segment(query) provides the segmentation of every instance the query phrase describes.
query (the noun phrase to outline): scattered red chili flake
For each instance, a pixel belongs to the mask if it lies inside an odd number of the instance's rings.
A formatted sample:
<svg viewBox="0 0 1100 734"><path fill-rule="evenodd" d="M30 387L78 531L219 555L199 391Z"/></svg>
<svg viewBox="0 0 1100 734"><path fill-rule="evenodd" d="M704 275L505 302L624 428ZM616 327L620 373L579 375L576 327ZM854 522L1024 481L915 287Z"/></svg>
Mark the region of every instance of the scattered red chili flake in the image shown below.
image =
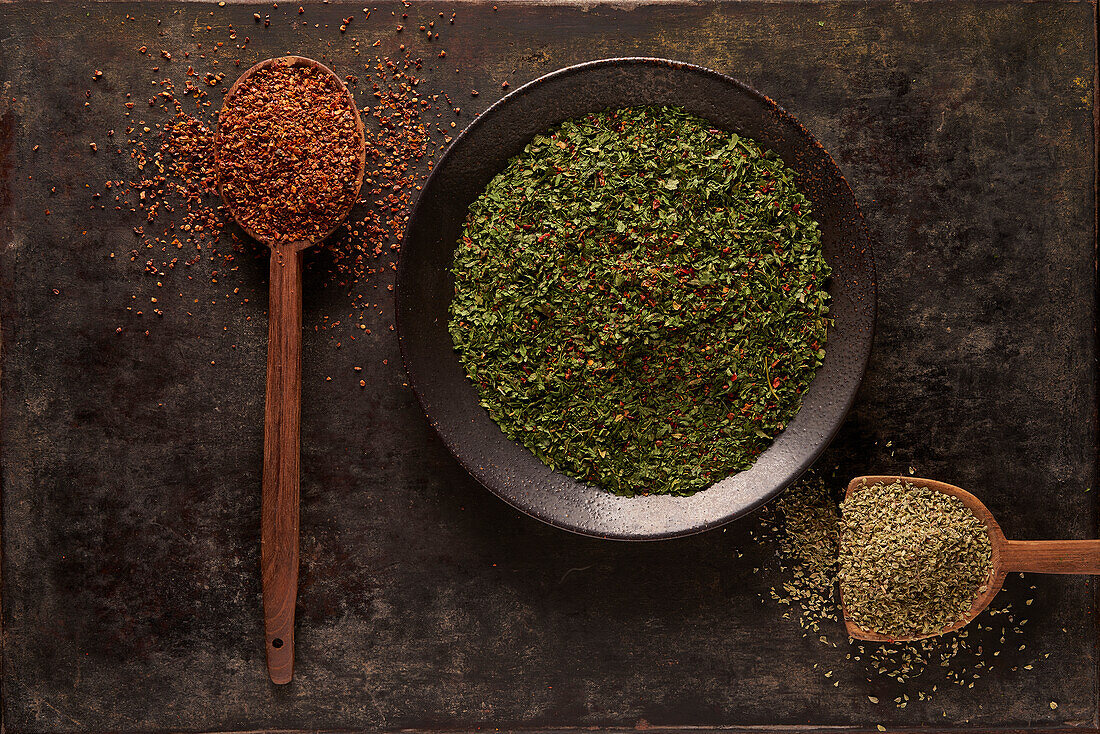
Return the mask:
<svg viewBox="0 0 1100 734"><path fill-rule="evenodd" d="M135 169L128 177L104 182L100 197L93 192L91 208L103 210L111 206L133 232L133 244L116 253L149 275L151 292L137 293L126 310L132 318L167 315L172 304L179 303L179 317L198 317L203 304L219 303L208 295L211 283L223 288L226 301L249 304L243 280L236 275L242 257L266 257L266 249L238 236L215 188L213 112L225 88L223 68L230 61L239 66L239 58L222 56L235 47L204 36L189 49L168 46L166 50L189 61L175 70L165 63L163 73L185 83L178 90L171 79L157 74L150 79L154 89L148 105L135 108L131 92L121 94L113 151L129 158ZM420 61L402 48L401 52L371 61L352 92L370 95L367 161L363 189L350 218L332 237L328 247L314 251L307 259L307 268L324 271L319 284L347 289L348 312L345 319L321 318L314 328L334 330L333 341L373 335L364 320L366 308L382 316L380 305L370 301L380 275L396 270L396 256L412 204L433 159L450 139L440 127L428 123L437 112L435 95L418 93ZM135 303L146 303L153 293L158 299L152 313L142 314ZM200 26L191 34L233 33L233 29ZM149 334L148 330L118 327L117 333ZM302 22L293 13L285 18L293 25ZM199 270L205 260L217 271ZM195 292L192 287L203 288L206 295ZM264 16L265 28L272 16Z"/></svg>

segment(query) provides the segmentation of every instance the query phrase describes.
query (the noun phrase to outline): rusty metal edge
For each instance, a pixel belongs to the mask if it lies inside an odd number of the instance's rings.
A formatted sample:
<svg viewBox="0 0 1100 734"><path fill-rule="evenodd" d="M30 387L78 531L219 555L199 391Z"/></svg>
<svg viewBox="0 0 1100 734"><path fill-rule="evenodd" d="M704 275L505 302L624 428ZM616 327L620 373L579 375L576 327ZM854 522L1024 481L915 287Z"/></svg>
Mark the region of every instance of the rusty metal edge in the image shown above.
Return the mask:
<svg viewBox="0 0 1100 734"><path fill-rule="evenodd" d="M1098 326L1097 321L1100 316L1100 294L1097 290L1100 285L1100 273L1097 268L1100 263L1100 103L1097 98L1100 93L1100 1L1092 0L1094 17L1094 72L1092 106L1093 116L1093 154L1094 166L1093 173L1094 195L1094 269L1093 277L1094 313L1093 331L1094 335L1094 385L1100 385L1100 347L1097 343L1098 335ZM1100 429L1100 394L1095 394L1092 419L1094 433ZM1100 729L1100 691L1097 691L1098 701L1097 710L1093 712L1093 730ZM1094 603L1094 611L1100 610L1100 584L1093 589ZM1094 625L1100 635L1100 614L1094 614ZM1100 655L1097 659L1097 674L1100 679ZM1100 536L1100 523L1092 530ZM1096 458L1100 462L1100 454Z"/></svg>
<svg viewBox="0 0 1100 734"><path fill-rule="evenodd" d="M711 731L777 734L796 732L800 734L838 733L860 734L877 730L842 727L756 727L640 726L632 728L619 727L527 728L494 728L494 732L532 734L571 734L575 732L595 732L599 734L646 731L655 734L674 732L706 732ZM1091 3L1094 11L1094 53L1093 115L1094 129L1094 281L1100 268L1100 106L1097 102L1100 91L1100 0L1021 0L1027 2L1044 2L1070 4ZM953 734L966 731L996 731L1005 734L1029 734L1037 731L1046 734L1100 734L1100 707L1090 728L1071 727L1015 729L892 729L888 731L903 733L910 731L926 734ZM3 715L4 687L3 572L3 481L0 473L0 734L9 734ZM518 5L621 5L678 4L686 0L617 0L611 2L591 2L587 0L497 0ZM364 734L374 730L352 729L260 729L200 731L193 734ZM444 728L440 729L406 729L384 730L395 734L458 734L469 730ZM825 0L709 0L713 2L739 3L743 2L820 4ZM0 230L5 236L5 248L10 242L12 233L6 221L7 211L0 218ZM0 5L34 2L55 3L59 0L0 0ZM116 730L109 732L89 732L85 734L145 734L144 730L123 731ZM2 321L0 321L0 385L2 381ZM492 0L451 0L463 4L485 3ZM249 4L255 0L225 0L227 4ZM1096 608L1100 609L1100 584L1095 591ZM954 0L910 0L910 2L954 2ZM832 0L836 2L873 2L877 0ZM1098 395L1098 404L1094 404L1094 423L1097 419L1100 400ZM0 466L3 462L3 443L0 435ZM37 732L34 734L68 734L61 732ZM113 2L117 0L89 0L93 2ZM181 0L185 2L205 2L209 0ZM2 390L0 390L0 413L2 413ZM1095 623L1100 631L1100 614ZM1011 4L1020 0L999 0ZM691 4L697 4L700 0L687 0ZM1100 361L1097 378L1100 383ZM138 3L144 0L123 0ZM1100 659L1096 665L1100 674Z"/></svg>
<svg viewBox="0 0 1100 734"><path fill-rule="evenodd" d="M14 237L10 201L10 181L7 172L14 163L10 159L14 145L14 130L9 130L6 135L0 137L0 205L7 201L8 205L0 209L0 248L10 248ZM3 569L4 562L3 547L3 474L0 470L0 734L6 733L6 723L3 716L5 696L3 672L5 668L5 645L6 637L3 626ZM0 133L4 130L5 120L11 123L14 129L14 114L9 105L3 104L0 108ZM0 421L0 468L3 464L3 444L2 421ZM3 351L3 338L2 321L0 321L0 357ZM0 359L0 387L3 383L2 368L2 359ZM0 389L0 409L2 409L2 389Z"/></svg>
<svg viewBox="0 0 1100 734"><path fill-rule="evenodd" d="M703 734L707 732L720 732L736 734L882 734L877 728L796 726L653 726L641 720L635 727L574 727L534 728L481 726L475 729L442 728L400 729L275 729L198 731L178 730L190 734L466 734L489 731L499 734L640 734ZM1048 727L997 729L986 727L970 727L951 729L932 729L916 727L889 729L892 734L984 734L991 731L1000 734L1100 734L1100 729L1093 727ZM147 734L145 730L114 730L87 732L81 734ZM63 730L40 732L26 732L26 734L72 734ZM25 734L14 730L11 734Z"/></svg>
<svg viewBox="0 0 1100 734"><path fill-rule="evenodd" d="M898 0L495 0L496 4L505 4L517 6L575 6L584 9L603 7L630 8L653 5L702 5L725 4L762 4L829 5L846 4L893 4ZM983 0L986 5L1001 4L1096 4L1096 0ZM66 4L70 0L0 0L0 6L20 4ZM149 0L85 0L85 4L128 2L134 4L144 4ZM451 4L462 5L492 4L494 0L451 0ZM907 4L951 4L957 0L907 0ZM256 0L223 0L226 6L255 4ZM211 0L176 0L184 3L210 4ZM347 4L355 4L350 0L346 0Z"/></svg>

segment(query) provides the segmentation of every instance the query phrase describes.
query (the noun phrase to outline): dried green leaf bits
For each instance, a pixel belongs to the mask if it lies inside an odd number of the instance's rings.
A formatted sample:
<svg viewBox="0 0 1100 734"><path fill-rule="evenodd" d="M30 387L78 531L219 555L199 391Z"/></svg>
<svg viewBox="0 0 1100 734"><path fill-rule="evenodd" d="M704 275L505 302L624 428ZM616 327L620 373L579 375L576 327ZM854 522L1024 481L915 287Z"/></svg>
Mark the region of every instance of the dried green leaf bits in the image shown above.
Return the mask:
<svg viewBox="0 0 1100 734"><path fill-rule="evenodd" d="M800 409L802 395L824 357L828 303L824 287L830 271L822 255L820 230L791 170L773 153L673 107L618 109L570 121L533 140L471 205L453 265L456 287L449 328L464 368L479 391L481 402L506 435L526 446L549 466L618 494L691 494L732 473L747 469Z"/></svg>
<svg viewBox="0 0 1100 734"><path fill-rule="evenodd" d="M839 581L846 612L860 628L893 638L935 634L965 617L978 594L985 589L992 564L991 545L985 525L956 497L905 482L865 485L850 494L841 506L842 514Z"/></svg>

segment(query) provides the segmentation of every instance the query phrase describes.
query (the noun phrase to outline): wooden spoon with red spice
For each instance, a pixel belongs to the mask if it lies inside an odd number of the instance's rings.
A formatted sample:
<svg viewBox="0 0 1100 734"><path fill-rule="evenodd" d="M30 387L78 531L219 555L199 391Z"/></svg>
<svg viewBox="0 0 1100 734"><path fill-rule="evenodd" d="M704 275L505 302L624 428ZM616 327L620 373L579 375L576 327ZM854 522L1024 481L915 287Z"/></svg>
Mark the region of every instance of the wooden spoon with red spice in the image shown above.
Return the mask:
<svg viewBox="0 0 1100 734"><path fill-rule="evenodd" d="M892 642L911 641L936 636L957 630L969 623L989 605L1000 590L1007 574L1011 572L1027 572L1057 574L1100 574L1100 539L1074 540L1013 541L1007 539L989 509L974 495L956 486L928 479L894 476L866 476L853 479L847 488L846 497L863 486L888 485L898 482L905 482L957 497L986 527L991 545L992 564L985 590L975 598L967 614L952 625L932 634L906 637L889 637L861 628L849 616L844 608L844 619L848 634L853 638L870 641Z"/></svg>
<svg viewBox="0 0 1100 734"><path fill-rule="evenodd" d="M294 661L294 623L299 561L299 491L303 251L329 236L346 218L359 195L365 166L365 140L362 120L350 91L330 69L311 59L293 56L266 60L248 69L230 88L220 113L216 147L219 191L233 217L247 234L270 247L269 333L265 413L262 513L262 576L267 666L272 682L282 684L292 680Z"/></svg>

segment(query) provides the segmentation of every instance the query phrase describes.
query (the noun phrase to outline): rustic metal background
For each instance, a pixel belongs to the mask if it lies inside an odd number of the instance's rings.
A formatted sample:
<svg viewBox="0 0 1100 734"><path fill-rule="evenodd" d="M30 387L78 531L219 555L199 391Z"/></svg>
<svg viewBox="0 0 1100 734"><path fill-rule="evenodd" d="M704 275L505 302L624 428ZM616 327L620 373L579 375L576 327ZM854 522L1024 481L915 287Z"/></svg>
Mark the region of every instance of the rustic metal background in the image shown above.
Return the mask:
<svg viewBox="0 0 1100 734"><path fill-rule="evenodd" d="M712 5L412 5L403 35L393 32L403 6L380 3L364 23L362 5L260 4L0 4L0 319L2 323L3 723L8 732L492 727L679 726L1097 727L1099 642L1094 581L1034 576L1004 592L1017 604L1032 596L1025 650L1008 649L971 689L941 682L934 701L896 709L888 699L915 688L866 681L859 667L800 631L765 595L777 576L754 572L772 552L750 540L751 518L703 536L641 546L601 542L553 530L512 510L471 481L438 442L404 383L384 274L367 318L373 334L338 348L324 332L306 338L303 424L303 559L296 680L285 689L269 685L264 669L257 571L266 266L259 261L240 265L250 303L227 302L214 287L189 319L178 306L146 324L124 312L132 294L155 295L155 287L126 256L140 217L90 211L90 191L133 172L128 159L87 150L120 120L120 94L146 98L153 60L134 50L191 48L196 30L233 24L251 38L241 64L289 51L325 58L344 74L406 42L425 58L423 89L449 91L464 121L513 85L569 63L615 55L659 55L706 65L743 79L790 109L829 148L856 191L874 238L881 287L876 351L855 411L821 466L849 475L915 471L975 490L1014 537L1095 537L1097 530L1095 191L1095 3L988 3L972 2L727 3ZM349 309L320 266L307 280L306 325ZM441 34L429 44L414 28L431 19ZM202 295L210 265L199 264L192 293ZM273 15L270 29L252 24L255 11ZM349 12L357 16L349 35L336 29ZM1031 671L1009 669L1049 652Z"/></svg>

